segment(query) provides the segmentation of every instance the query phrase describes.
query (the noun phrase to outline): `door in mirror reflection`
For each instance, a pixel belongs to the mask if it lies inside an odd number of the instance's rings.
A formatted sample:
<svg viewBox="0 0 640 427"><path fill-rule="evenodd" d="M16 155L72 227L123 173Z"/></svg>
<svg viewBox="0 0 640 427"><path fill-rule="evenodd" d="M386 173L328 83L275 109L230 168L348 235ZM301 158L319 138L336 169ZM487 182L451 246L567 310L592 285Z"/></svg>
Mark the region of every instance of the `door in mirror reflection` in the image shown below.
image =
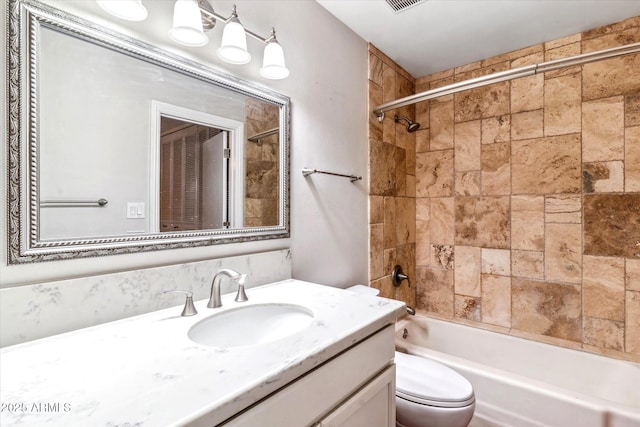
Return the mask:
<svg viewBox="0 0 640 427"><path fill-rule="evenodd" d="M229 162L230 152L228 144L229 138L229 131L169 117L161 116L160 158L160 232L229 228L231 224L229 218Z"/></svg>

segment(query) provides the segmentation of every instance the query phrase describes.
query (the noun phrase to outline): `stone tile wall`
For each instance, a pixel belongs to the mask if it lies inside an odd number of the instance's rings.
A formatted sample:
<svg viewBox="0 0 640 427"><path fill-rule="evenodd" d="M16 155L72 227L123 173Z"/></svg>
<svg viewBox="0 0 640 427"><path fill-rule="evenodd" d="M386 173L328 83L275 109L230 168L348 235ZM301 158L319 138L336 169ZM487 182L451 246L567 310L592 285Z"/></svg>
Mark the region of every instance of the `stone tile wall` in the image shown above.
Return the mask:
<svg viewBox="0 0 640 427"><path fill-rule="evenodd" d="M416 120L424 125L416 134L415 174L416 236L416 306L430 315L555 344L640 361L640 55L630 55L491 85L416 104ZM640 41L640 16L617 23L416 79L416 92L491 73ZM370 75L370 106L379 88L374 76ZM375 48L371 48L372 65L376 63ZM378 194L371 189L371 207ZM372 166L379 161L372 149ZM371 275L374 287L379 276Z"/></svg>
<svg viewBox="0 0 640 427"><path fill-rule="evenodd" d="M272 104L251 98L247 98L246 105L245 135L246 139L245 146L245 194L244 227L272 226L279 224L279 133L261 139L257 142L249 141L248 137L279 127L279 108Z"/></svg>
<svg viewBox="0 0 640 427"><path fill-rule="evenodd" d="M371 286L381 289L381 295L405 301L408 305L415 306L416 274L415 266L416 250L417 209L415 199L416 194L415 157L416 134L407 132L406 122L394 123L394 115L404 116L415 122L416 106L410 106L398 109L385 115L384 119L381 123L374 114L370 113L369 122L369 229L369 249L370 253L369 278ZM415 79L373 46L369 44L369 105L372 107L407 96L415 94ZM401 265L403 272L410 277L409 284L405 280L398 288L392 287L391 274L395 265Z"/></svg>

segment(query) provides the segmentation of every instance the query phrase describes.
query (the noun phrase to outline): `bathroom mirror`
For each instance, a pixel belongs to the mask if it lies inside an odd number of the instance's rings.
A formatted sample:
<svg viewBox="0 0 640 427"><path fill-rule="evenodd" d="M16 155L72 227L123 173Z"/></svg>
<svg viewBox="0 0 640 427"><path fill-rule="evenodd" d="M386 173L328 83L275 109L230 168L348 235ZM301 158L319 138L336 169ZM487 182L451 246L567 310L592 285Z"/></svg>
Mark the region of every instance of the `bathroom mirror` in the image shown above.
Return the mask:
<svg viewBox="0 0 640 427"><path fill-rule="evenodd" d="M9 260L10 264L289 237L289 141L290 99L284 95L194 62L33 0L10 0L9 63Z"/></svg>

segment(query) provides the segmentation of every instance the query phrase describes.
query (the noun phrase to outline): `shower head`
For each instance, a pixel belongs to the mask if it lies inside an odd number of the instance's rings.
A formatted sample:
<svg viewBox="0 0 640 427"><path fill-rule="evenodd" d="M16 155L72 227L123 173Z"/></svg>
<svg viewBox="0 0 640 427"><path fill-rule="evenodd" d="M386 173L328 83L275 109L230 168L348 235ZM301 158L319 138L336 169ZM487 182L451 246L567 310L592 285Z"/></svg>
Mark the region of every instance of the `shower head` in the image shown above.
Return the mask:
<svg viewBox="0 0 640 427"><path fill-rule="evenodd" d="M406 117L402 116L395 115L394 118L394 122L398 122L401 120L405 120L407 123L407 132L410 133L417 131L420 127L420 123L415 123Z"/></svg>

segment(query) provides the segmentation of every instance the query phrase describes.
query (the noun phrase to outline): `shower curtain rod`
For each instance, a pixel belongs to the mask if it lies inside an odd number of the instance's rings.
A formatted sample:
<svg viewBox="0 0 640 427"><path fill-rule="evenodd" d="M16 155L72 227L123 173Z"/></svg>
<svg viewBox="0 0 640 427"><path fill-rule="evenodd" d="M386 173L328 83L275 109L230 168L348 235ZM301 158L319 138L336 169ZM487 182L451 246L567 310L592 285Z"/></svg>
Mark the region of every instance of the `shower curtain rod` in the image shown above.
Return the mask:
<svg viewBox="0 0 640 427"><path fill-rule="evenodd" d="M491 74L455 83L409 96L374 107L373 113L377 115L379 121L383 120L386 111L423 101L459 92L492 84L546 72L616 57L640 52L640 42L627 45L569 57L551 61L525 66Z"/></svg>

